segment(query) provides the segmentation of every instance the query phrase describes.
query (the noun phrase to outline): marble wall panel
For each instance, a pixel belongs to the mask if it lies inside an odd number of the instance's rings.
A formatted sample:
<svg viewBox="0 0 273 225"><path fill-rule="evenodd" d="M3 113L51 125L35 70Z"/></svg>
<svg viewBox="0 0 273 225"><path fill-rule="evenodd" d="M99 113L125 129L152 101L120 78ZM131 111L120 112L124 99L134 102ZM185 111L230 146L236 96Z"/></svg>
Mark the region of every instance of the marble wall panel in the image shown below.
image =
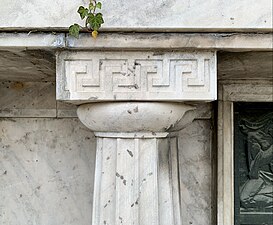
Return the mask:
<svg viewBox="0 0 273 225"><path fill-rule="evenodd" d="M56 86L55 82L34 82L12 81L0 81L0 117L32 117L36 118L41 117L77 117L76 110L76 106L68 103L62 102L57 102L56 99L55 93Z"/></svg>
<svg viewBox="0 0 273 225"><path fill-rule="evenodd" d="M181 200L182 225L213 225L214 223L215 212L214 207L215 196L213 170L214 170L212 140L212 129L210 120L196 120L190 125L181 131L180 131L178 140L179 146L179 159L180 181Z"/></svg>
<svg viewBox="0 0 273 225"><path fill-rule="evenodd" d="M0 117L56 117L56 111L55 88L55 83L51 82L30 82L8 81L2 81L0 84Z"/></svg>
<svg viewBox="0 0 273 225"><path fill-rule="evenodd" d="M2 118L0 121L0 224L7 225L91 225L93 183L95 156L95 140L93 134L76 119L32 118Z"/></svg>

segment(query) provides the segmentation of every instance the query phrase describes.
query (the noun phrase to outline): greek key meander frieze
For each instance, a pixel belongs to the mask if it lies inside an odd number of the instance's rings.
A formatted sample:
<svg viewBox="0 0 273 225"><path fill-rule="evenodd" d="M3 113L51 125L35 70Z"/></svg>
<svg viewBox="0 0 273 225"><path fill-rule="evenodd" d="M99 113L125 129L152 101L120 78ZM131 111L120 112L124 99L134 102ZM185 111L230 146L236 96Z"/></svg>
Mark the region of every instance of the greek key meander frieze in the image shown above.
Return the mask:
<svg viewBox="0 0 273 225"><path fill-rule="evenodd" d="M144 52L113 52L109 53L85 52L77 52L57 56L59 61L57 71L57 76L61 77L60 81L57 85L61 86L58 90L69 92L69 99L63 97L62 93L58 92L59 99L68 100L137 100L143 99L146 100L200 100L204 99L213 101L216 97L216 66L215 53L210 52L192 53L172 53L156 54Z"/></svg>

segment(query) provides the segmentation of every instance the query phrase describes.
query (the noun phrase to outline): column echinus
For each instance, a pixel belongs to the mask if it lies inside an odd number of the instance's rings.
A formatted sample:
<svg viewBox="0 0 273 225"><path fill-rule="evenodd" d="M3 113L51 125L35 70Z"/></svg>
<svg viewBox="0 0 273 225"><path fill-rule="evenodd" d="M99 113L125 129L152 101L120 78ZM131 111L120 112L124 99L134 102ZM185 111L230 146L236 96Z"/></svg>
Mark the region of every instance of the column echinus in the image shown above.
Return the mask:
<svg viewBox="0 0 273 225"><path fill-rule="evenodd" d="M82 123L95 133L97 144L92 225L181 225L178 167L178 152L176 137L170 134L191 122L194 118L195 105L199 102L216 100L216 52L159 52L124 52L64 51L57 54L57 99L73 103L78 105L77 114Z"/></svg>

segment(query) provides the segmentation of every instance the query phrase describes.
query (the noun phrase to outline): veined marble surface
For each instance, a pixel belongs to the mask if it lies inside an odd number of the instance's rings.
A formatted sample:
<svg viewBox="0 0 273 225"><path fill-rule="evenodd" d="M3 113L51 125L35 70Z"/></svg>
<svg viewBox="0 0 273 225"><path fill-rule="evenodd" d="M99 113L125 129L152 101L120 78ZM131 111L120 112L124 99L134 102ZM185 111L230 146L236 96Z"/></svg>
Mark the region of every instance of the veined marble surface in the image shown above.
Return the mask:
<svg viewBox="0 0 273 225"><path fill-rule="evenodd" d="M196 120L190 125L181 131L180 130L178 143L179 153L180 186L181 200L181 209L182 225L211 225L215 224L214 217L216 213L215 208L215 194L214 185L215 179L213 176L213 155L211 121L209 120Z"/></svg>
<svg viewBox="0 0 273 225"><path fill-rule="evenodd" d="M95 140L92 133L80 123L78 119L23 118L19 119L9 118L11 119L0 119L0 225L91 225L93 184L95 155Z"/></svg>
<svg viewBox="0 0 273 225"><path fill-rule="evenodd" d="M228 0L230 1L216 0L205 1L201 0L189 0L185 1L177 0L151 0L153 1L141 0L136 1L130 0L102 0L103 7L102 11L105 17L104 29L117 30L142 30L144 31L156 29L163 30L189 30L193 29L201 31L206 29L215 30L265 29L269 30L272 29L272 0ZM89 0L74 1L76 0L60 0L56 1L52 0L45 1L41 0L23 0L19 1L13 0L1 0L0 17L0 29L11 28L29 28L33 27L42 28L66 28L76 22L83 24L77 12L79 5L87 3Z"/></svg>

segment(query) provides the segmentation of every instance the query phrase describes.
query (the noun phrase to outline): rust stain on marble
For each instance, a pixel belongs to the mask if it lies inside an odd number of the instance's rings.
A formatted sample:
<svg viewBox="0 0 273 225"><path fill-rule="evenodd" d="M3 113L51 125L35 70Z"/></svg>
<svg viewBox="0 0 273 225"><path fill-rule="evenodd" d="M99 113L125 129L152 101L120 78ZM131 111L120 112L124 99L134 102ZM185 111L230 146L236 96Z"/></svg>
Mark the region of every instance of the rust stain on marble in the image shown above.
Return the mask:
<svg viewBox="0 0 273 225"><path fill-rule="evenodd" d="M13 82L10 87L13 89L18 90L19 90L23 89L25 85L24 84L23 82Z"/></svg>

